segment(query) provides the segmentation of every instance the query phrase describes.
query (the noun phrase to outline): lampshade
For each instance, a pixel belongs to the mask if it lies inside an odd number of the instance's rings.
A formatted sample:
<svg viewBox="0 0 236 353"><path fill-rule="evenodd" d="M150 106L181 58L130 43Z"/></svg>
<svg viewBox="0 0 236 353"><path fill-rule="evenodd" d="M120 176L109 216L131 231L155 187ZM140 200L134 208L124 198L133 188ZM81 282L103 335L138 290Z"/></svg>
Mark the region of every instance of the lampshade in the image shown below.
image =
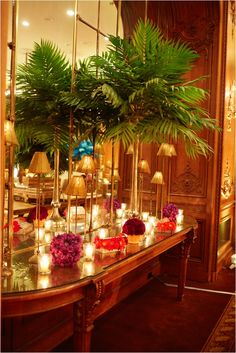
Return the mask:
<svg viewBox="0 0 236 353"><path fill-rule="evenodd" d="M79 171L86 174L90 173L94 173L95 169L95 164L92 156L85 155L81 160L78 165L77 170L78 171Z"/></svg>
<svg viewBox="0 0 236 353"><path fill-rule="evenodd" d="M138 168L140 173L145 173L150 174L150 168L148 163L147 160L141 159L138 164Z"/></svg>
<svg viewBox="0 0 236 353"><path fill-rule="evenodd" d="M164 184L163 176L162 172L156 171L153 177L152 178L151 183L158 184Z"/></svg>
<svg viewBox="0 0 236 353"><path fill-rule="evenodd" d="M29 172L32 173L39 173L37 174L45 173L49 173L50 171L50 165L47 156L45 152L35 152L30 163L29 168Z"/></svg>
<svg viewBox="0 0 236 353"><path fill-rule="evenodd" d="M157 153L157 156L166 156L170 157L178 155L176 153L176 151L174 145L166 143L162 143Z"/></svg>
<svg viewBox="0 0 236 353"><path fill-rule="evenodd" d="M13 122L9 120L6 120L4 125L4 129L5 139L6 144L17 145L19 145L16 135Z"/></svg>
<svg viewBox="0 0 236 353"><path fill-rule="evenodd" d="M122 179L120 177L117 169L115 169L114 172L114 180L119 181Z"/></svg>
<svg viewBox="0 0 236 353"><path fill-rule="evenodd" d="M133 154L134 152L134 148L132 143L128 148L126 152L126 154Z"/></svg>
<svg viewBox="0 0 236 353"><path fill-rule="evenodd" d="M72 176L65 190L66 195L77 196L85 197L86 195L86 189L85 182L83 176Z"/></svg>

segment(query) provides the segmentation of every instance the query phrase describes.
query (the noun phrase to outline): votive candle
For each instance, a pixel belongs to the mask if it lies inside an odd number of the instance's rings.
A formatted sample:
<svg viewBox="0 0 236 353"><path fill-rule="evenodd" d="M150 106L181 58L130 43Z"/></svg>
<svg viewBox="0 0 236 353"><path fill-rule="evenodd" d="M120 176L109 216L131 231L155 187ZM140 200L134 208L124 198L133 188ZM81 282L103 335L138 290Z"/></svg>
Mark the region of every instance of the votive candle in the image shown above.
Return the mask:
<svg viewBox="0 0 236 353"><path fill-rule="evenodd" d="M93 261L94 259L95 248L94 244L90 243L86 243L84 244L84 248L85 260L88 261Z"/></svg>
<svg viewBox="0 0 236 353"><path fill-rule="evenodd" d="M39 273L44 274L49 274L51 272L50 269L50 256L48 254L44 254L40 256L38 264L39 268Z"/></svg>

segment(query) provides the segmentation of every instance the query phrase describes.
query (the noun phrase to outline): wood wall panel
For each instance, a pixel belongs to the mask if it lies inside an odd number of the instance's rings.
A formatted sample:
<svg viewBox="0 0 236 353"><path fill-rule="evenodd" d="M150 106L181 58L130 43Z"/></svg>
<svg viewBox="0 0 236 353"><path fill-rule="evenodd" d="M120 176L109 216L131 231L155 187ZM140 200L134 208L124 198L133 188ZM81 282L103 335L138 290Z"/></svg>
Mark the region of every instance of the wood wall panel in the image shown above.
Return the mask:
<svg viewBox="0 0 236 353"><path fill-rule="evenodd" d="M170 201L175 203L184 210L184 214L190 214L199 220L199 236L192 248L189 276L193 279L206 281L214 279L217 271L217 246L219 230L220 210L220 195L222 164L222 147L225 142L223 134L206 131L201 132L200 136L206 140L215 152L206 158L202 157L192 160L188 158L181 142L176 147L177 157L172 157L170 161L164 162L164 180L168 182L168 172L171 162L171 174L170 187L164 186L164 203ZM225 74L226 66L226 50L227 46L226 37L228 3L223 1L148 1L148 16L164 33L166 37L186 42L200 55L194 67L187 75L187 79L191 80L200 76L207 77L197 85L209 91L209 97L202 105L217 122L220 127L224 125ZM122 12L125 36L129 36L139 17L144 17L144 1L122 1ZM131 174L130 163L125 155L121 155L120 160L120 174L123 180L123 189L119 192L120 197L127 200L129 198L128 187ZM163 163L162 158L156 156L158 145L152 144L143 149L143 158L150 160L151 177L157 169L163 171ZM149 210L151 205L155 208L156 185L148 184L148 178L144 185L143 202L143 207ZM232 167L232 157L235 152L227 153L223 160L229 159ZM226 144L232 147L232 135L229 140Z"/></svg>

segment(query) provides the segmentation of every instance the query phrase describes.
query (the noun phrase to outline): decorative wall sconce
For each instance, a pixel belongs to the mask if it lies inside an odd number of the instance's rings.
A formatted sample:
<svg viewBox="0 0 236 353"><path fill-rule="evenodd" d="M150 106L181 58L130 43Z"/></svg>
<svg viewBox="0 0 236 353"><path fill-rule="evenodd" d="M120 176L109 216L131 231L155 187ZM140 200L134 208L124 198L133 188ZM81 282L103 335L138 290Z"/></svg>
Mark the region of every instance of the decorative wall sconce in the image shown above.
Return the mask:
<svg viewBox="0 0 236 353"><path fill-rule="evenodd" d="M232 130L232 119L236 119L236 110L235 97L236 85L235 80L231 86L228 96L228 101L226 115L227 123L227 127L226 127L228 132L231 132Z"/></svg>
<svg viewBox="0 0 236 353"><path fill-rule="evenodd" d="M14 127L14 123L10 120L6 120L5 123L4 129L5 141L7 145L19 145L16 135Z"/></svg>
<svg viewBox="0 0 236 353"><path fill-rule="evenodd" d="M223 182L221 186L221 194L224 199L228 199L230 197L232 190L232 185L230 171L229 162L230 161L226 160L226 165L223 176Z"/></svg>
<svg viewBox="0 0 236 353"><path fill-rule="evenodd" d="M163 197L162 186L164 183L163 176L162 172L158 171L157 170L152 178L151 183L156 184L157 184L156 195L156 218L158 218L158 213L159 209L158 206L158 185L161 185L161 192L160 196L161 204L160 202L161 212L161 217L162 219L163 205Z"/></svg>

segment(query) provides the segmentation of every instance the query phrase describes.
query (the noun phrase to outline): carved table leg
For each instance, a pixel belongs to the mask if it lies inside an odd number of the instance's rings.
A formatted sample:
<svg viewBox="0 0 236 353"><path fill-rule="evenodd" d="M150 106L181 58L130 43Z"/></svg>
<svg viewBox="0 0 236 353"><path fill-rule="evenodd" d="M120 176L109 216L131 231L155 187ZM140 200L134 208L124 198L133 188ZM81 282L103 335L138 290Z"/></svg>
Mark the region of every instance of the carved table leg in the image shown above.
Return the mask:
<svg viewBox="0 0 236 353"><path fill-rule="evenodd" d="M97 306L100 302L102 296L104 292L104 285L103 281L99 281L88 286L85 290L85 295L84 299L74 303L74 326L73 345L74 351L79 352L90 352L91 336L94 325L93 326L94 318L94 311Z"/></svg>
<svg viewBox="0 0 236 353"><path fill-rule="evenodd" d="M190 255L190 248L196 237L196 229L192 229L187 235L187 237L181 244L181 245L180 266L178 284L177 295L177 299L182 302L186 279L187 267L188 260Z"/></svg>

